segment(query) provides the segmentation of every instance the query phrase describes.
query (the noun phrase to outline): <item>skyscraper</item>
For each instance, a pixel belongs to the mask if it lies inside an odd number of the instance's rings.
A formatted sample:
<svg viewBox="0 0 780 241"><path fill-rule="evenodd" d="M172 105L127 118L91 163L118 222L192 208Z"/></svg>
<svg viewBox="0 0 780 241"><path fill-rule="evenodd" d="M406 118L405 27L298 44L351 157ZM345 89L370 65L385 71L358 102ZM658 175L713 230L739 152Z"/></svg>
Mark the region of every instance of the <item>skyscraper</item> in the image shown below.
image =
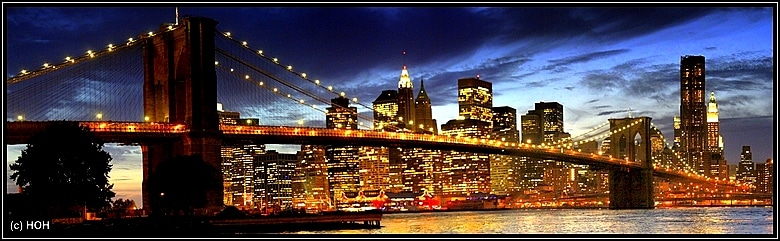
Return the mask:
<svg viewBox="0 0 780 241"><path fill-rule="evenodd" d="M690 169L700 174L704 174L705 168L703 158L707 143L706 103L705 88L705 56L693 56L687 55L681 57L680 71L681 85L680 91L681 97L680 115L681 119L681 147L683 150L682 155Z"/></svg>
<svg viewBox="0 0 780 241"><path fill-rule="evenodd" d="M362 147L360 152L361 166L364 164L369 165L361 168L361 182L364 184L371 182L373 187L363 187L368 190L379 188L388 191L398 191L402 190L400 153L396 148L380 147ZM385 90L373 101L374 121L373 130L397 131L401 127L398 114L399 113L398 94L397 90ZM368 173L368 170L374 168L382 168L381 175L375 175L372 173Z"/></svg>
<svg viewBox="0 0 780 241"><path fill-rule="evenodd" d="M755 185L756 176L755 173L755 165L752 159L752 154L750 150L750 146L743 146L742 151L740 157L740 161L738 164L738 168L736 172L736 181L753 185Z"/></svg>
<svg viewBox="0 0 780 241"><path fill-rule="evenodd" d="M255 165L254 161L255 157L260 155L265 154L265 145L243 144L223 145L221 148L223 183L224 190L223 193L224 197L223 201L226 206L236 206L240 208L252 208L257 207L254 202L255 190Z"/></svg>
<svg viewBox="0 0 780 241"><path fill-rule="evenodd" d="M329 195L332 201L331 203L338 207L338 200L348 192L358 192L360 187L359 164L359 149L355 146L349 146L331 145L326 147L326 157L329 186ZM332 107L327 108L326 117L326 124L327 128L357 130L357 107L349 107L349 100L343 97L332 98Z"/></svg>
<svg viewBox="0 0 780 241"><path fill-rule="evenodd" d="M254 158L265 153L265 145L261 145L237 143L223 143L220 149L222 161L221 166L223 178L223 201L225 205L232 206L236 206L240 208L252 208L256 207L254 200L255 193L254 188L254 179L255 173ZM243 125L258 125L259 119L240 119L240 112L225 111L221 103L217 103L217 112L220 124Z"/></svg>
<svg viewBox="0 0 780 241"><path fill-rule="evenodd" d="M493 113L492 108L493 106L492 83L482 80L478 76L475 78L466 78L458 79L458 95L459 115L464 117L466 119L474 119L489 123L489 129L492 129Z"/></svg>
<svg viewBox="0 0 780 241"><path fill-rule="evenodd" d="M756 173L757 175L755 192L759 193L763 193L772 194L774 189L774 176L773 161L770 157L765 163L756 163Z"/></svg>
<svg viewBox="0 0 780 241"><path fill-rule="evenodd" d="M399 124L398 115L398 99L396 90L384 90L375 100L372 104L374 112L374 130L382 130L393 131L398 129L398 122Z"/></svg>
<svg viewBox="0 0 780 241"><path fill-rule="evenodd" d="M254 157L255 176L254 181L254 189L255 193L254 200L261 209L268 207L278 208L279 211L293 206L293 195L292 180L294 175L296 163L298 158L296 154L283 154L271 150L263 154Z"/></svg>
<svg viewBox="0 0 780 241"><path fill-rule="evenodd" d="M298 163L295 175L293 195L294 193L294 203L299 206L302 202L308 208L319 210L325 210L330 204L327 164L325 154L325 147L317 145L301 145L301 150L298 154Z"/></svg>
<svg viewBox="0 0 780 241"><path fill-rule="evenodd" d="M349 99L342 96L340 96L331 100L331 107L326 108L326 127L330 129L341 129L356 130L358 129L357 124L357 107L349 107Z"/></svg>
<svg viewBox="0 0 780 241"><path fill-rule="evenodd" d="M387 190L390 184L389 169L389 147L373 147L363 146L359 148L360 171L360 184L361 190Z"/></svg>
<svg viewBox="0 0 780 241"><path fill-rule="evenodd" d="M531 144L538 145L543 144L547 145L554 144L566 144L562 142L569 139L570 135L563 131L563 106L556 102L537 102L534 110L529 110L527 114L522 116L521 119L523 140L525 144ZM527 158L523 163L524 171L521 182L524 189L529 190L543 184L551 186L557 191L562 191L566 188L572 187L571 182L571 178L567 178L571 172L568 164L561 162L550 160L543 160L531 158Z"/></svg>
<svg viewBox="0 0 780 241"><path fill-rule="evenodd" d="M719 117L718 108L714 92L712 92L710 96L707 112L707 148L704 160L706 164L705 167L707 170L706 175L712 177L717 177L723 179L728 177L728 173L727 161L724 154L724 141L722 135L720 134Z"/></svg>
<svg viewBox="0 0 780 241"><path fill-rule="evenodd" d="M438 126L436 120L432 118L432 106L431 101L428 96L424 86L424 82L421 78L420 89L417 96L415 100L415 124L417 127L418 132L436 134L438 133Z"/></svg>
<svg viewBox="0 0 780 241"><path fill-rule="evenodd" d="M474 193L490 193L490 159L489 154L454 151L444 152L444 158L442 166L442 191L444 196L464 197ZM441 126L441 134L453 137L483 138L489 135L492 131L488 122L475 119L458 119L451 120Z"/></svg>
<svg viewBox="0 0 780 241"><path fill-rule="evenodd" d="M408 129L409 130L415 130L415 106L413 89L413 85L406 66L404 64L401 74L398 85L398 93L397 97L398 99L398 105L399 127Z"/></svg>
<svg viewBox="0 0 780 241"><path fill-rule="evenodd" d="M497 195L504 195L519 191L520 169L520 157L493 154L490 160L491 192ZM497 140L510 143L519 143L519 133L517 126L516 109L508 106L493 107L493 125L492 136Z"/></svg>

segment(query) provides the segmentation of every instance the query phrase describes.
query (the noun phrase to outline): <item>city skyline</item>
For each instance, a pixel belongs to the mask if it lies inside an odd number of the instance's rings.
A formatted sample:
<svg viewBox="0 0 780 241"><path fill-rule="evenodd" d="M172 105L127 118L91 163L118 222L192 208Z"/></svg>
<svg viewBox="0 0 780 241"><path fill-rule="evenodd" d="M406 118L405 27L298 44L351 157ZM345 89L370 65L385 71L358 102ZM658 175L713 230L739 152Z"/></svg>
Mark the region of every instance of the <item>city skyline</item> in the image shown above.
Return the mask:
<svg viewBox="0 0 780 241"><path fill-rule="evenodd" d="M622 19L607 9L547 9L543 11L568 21L581 20L570 24L588 31L576 32L566 29L553 33L533 28L552 28L557 20L547 22L529 17L536 25L514 25L509 29L525 33L519 34L487 23L494 21L507 22L524 13L540 18L544 15L519 8L470 8L466 9L438 8L411 9L407 8L299 9L248 9L219 8L214 10L180 7L179 12L186 15L211 17L220 22L217 27L279 56L296 66L329 80L342 80L339 86L365 100L373 100L385 89L395 89L402 65L407 64L416 94L419 89L420 79L424 79L431 100L433 118L442 123L457 117L457 79L479 75L494 85L494 106L511 106L520 114L532 109L534 103L541 101L562 103L567 131L575 136L608 119L625 117L629 108L637 115L649 115L663 131L668 141L672 136L672 116L679 115L679 61L681 55L704 55L707 59L706 94L715 91L720 109L721 130L726 146L726 155L729 165L738 163L740 146L752 146L757 162L774 157L772 138L774 109L772 75L772 9L689 9L690 16L680 9L644 11L632 10ZM56 61L64 56L77 54L86 49L125 39L173 20L173 7L148 9L144 8L94 9L88 18L73 9L8 9L6 76L14 75L21 69L33 69L45 61ZM140 181L140 174L131 174L134 166L140 168L140 148L107 146L115 161L112 183L124 177ZM378 50L368 54L358 50L375 49L377 44L347 48L351 43L323 41L313 42L289 32L285 24L319 34L343 35L386 41ZM702 33L694 31L685 33L700 41L664 42L662 37L684 29L703 29ZM106 31L105 37L82 40L72 33L81 26L89 26L85 31ZM139 13L149 17L127 27L103 27ZM457 29L447 29L433 16L449 16L465 23ZM321 50L317 56L332 56L345 59L344 63L333 64L310 59L313 50ZM658 24L633 25L631 21L639 21L653 14L665 16ZM24 146L7 147L7 163L12 163ZM247 28L259 23L282 28L266 30L274 34ZM731 44L741 39L756 40L740 45ZM457 38L473 31L476 38ZM320 23L312 15L333 20ZM411 24L415 18L422 18L420 25ZM48 25L40 23L41 18L53 23ZM362 31L358 26L377 29ZM270 19L263 19L261 12L267 13ZM401 57L402 50L409 52L405 58ZM707 24L717 19L724 23ZM245 18L228 17L230 13ZM377 91L356 91L369 88ZM566 42L580 43L574 47ZM133 166L122 162L136 162ZM350 32L363 33L352 36Z"/></svg>

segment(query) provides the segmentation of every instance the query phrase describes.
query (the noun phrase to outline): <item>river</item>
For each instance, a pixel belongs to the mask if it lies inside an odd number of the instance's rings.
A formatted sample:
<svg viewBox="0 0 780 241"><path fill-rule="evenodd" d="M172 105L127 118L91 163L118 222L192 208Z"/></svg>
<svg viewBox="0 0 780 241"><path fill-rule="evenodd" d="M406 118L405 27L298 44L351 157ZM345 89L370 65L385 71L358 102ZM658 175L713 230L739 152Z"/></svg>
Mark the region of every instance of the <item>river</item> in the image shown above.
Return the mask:
<svg viewBox="0 0 780 241"><path fill-rule="evenodd" d="M312 231L295 232L299 234L773 234L774 213L772 207L677 207L675 208L660 208L645 210L574 209L539 209L517 210L420 213L405 213L385 214L382 219L380 229Z"/></svg>

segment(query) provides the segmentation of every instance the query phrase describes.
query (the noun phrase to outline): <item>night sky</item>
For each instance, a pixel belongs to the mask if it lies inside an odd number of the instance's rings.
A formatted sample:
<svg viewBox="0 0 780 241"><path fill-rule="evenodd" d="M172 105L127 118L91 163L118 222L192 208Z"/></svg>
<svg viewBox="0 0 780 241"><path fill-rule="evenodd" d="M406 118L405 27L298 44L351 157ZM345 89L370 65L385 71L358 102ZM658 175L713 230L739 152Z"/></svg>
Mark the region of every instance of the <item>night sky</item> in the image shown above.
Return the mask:
<svg viewBox="0 0 780 241"><path fill-rule="evenodd" d="M775 88L774 41L776 5L732 5L724 8L707 6L687 8L677 5L618 8L608 5L594 5L587 8L564 8L560 5L506 5L493 8L425 5L404 7L327 5L270 7L263 5L182 5L178 9L180 17L197 16L218 20L217 30L231 32L235 39L248 42L310 74L357 95L366 104L386 89L396 89L402 65L406 62L417 92L422 78L433 106L433 117L441 124L457 117L457 79L476 76L493 83L494 106L512 106L522 116L537 102L560 102L564 107L564 130L575 136L612 118L625 118L630 108L634 116L650 116L669 141L673 138L672 119L680 110L679 62L682 55L702 55L706 57L706 95L714 91L718 101L728 164L738 163L742 145L751 146L754 162L762 163L769 158L775 159ZM171 5L75 5L67 8L42 5L15 6L4 3L4 52L6 77L14 76L22 69L36 69L46 62L61 62L65 56L81 55L88 49L98 49L159 28L161 24L174 22L176 9ZM141 157L139 147L106 145L115 160L111 177L118 197L135 199L140 206ZM7 163L13 163L24 145L7 146ZM16 188L9 178L7 182L8 191L15 192Z"/></svg>

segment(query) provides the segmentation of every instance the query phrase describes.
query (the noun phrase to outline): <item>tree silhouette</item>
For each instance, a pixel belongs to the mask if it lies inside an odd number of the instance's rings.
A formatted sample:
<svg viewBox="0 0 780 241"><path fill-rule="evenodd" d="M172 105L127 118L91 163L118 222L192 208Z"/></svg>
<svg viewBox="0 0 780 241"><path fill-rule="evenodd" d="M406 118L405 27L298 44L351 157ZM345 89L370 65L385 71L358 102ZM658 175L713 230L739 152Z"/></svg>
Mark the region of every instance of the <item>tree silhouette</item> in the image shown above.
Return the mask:
<svg viewBox="0 0 780 241"><path fill-rule="evenodd" d="M112 204L111 210L117 217L121 217L133 211L137 208L135 203L134 200L128 199L123 199L122 198L115 200Z"/></svg>
<svg viewBox="0 0 780 241"><path fill-rule="evenodd" d="M153 215L194 215L197 208L198 209L207 207L209 192L215 190L219 190L222 186L220 173L215 167L205 162L199 155L190 155L186 156L177 156L167 160L162 161L148 179L148 187L153 198Z"/></svg>
<svg viewBox="0 0 780 241"><path fill-rule="evenodd" d="M15 171L11 176L18 186L22 187L22 194L30 204L40 208L45 212L39 215L52 216L68 215L67 210L82 210L86 207L92 210L98 210L109 206L112 198L116 194L111 190L113 185L108 182L108 174L112 168L110 154L103 150L103 142L97 138L87 127L80 126L76 123L62 121L52 123L42 132L34 134L30 139L26 148L14 164L10 165L10 169Z"/></svg>

